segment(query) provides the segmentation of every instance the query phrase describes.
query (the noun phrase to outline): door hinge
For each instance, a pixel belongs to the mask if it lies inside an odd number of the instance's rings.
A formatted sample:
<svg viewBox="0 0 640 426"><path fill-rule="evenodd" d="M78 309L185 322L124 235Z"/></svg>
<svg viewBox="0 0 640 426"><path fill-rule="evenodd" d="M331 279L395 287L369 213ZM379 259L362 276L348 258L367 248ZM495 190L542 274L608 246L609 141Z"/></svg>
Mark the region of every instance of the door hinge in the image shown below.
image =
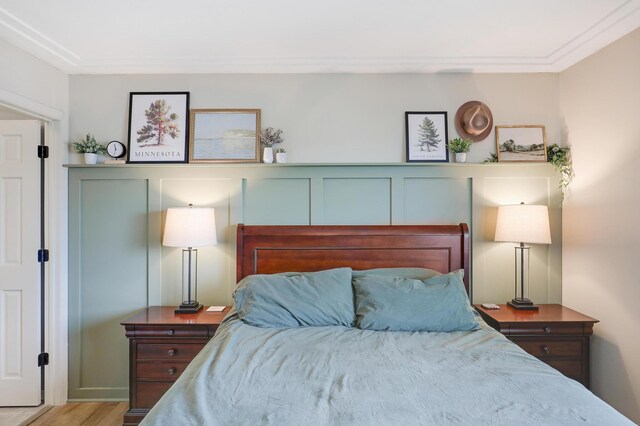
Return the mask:
<svg viewBox="0 0 640 426"><path fill-rule="evenodd" d="M49 250L47 249L39 249L38 252L38 262L40 263L49 261Z"/></svg>
<svg viewBox="0 0 640 426"><path fill-rule="evenodd" d="M37 154L38 158L49 158L49 147L44 145L38 145L37 150Z"/></svg>
<svg viewBox="0 0 640 426"><path fill-rule="evenodd" d="M40 367L45 366L49 364L49 354L45 352L44 353L40 353L38 356L38 367Z"/></svg>

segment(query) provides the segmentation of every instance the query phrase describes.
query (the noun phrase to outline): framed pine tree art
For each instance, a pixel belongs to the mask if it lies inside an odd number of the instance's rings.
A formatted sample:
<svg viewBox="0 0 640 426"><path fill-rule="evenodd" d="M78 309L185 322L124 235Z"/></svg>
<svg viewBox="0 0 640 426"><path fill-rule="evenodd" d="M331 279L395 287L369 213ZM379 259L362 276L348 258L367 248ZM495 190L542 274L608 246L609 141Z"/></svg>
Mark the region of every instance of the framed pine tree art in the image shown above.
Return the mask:
<svg viewBox="0 0 640 426"><path fill-rule="evenodd" d="M406 162L449 162L449 157L446 145L448 139L447 116L447 112L421 112L407 111L405 115L406 143Z"/></svg>
<svg viewBox="0 0 640 426"><path fill-rule="evenodd" d="M188 159L189 121L189 92L130 92L129 127L128 141L129 145L127 163L185 163Z"/></svg>

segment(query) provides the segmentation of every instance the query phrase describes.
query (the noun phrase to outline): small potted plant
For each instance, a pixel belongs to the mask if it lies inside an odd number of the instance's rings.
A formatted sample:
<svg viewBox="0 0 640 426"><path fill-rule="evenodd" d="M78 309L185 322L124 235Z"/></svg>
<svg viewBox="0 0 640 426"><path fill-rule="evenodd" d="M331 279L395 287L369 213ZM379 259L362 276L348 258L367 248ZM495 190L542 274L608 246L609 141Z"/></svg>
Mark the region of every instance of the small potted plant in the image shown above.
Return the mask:
<svg viewBox="0 0 640 426"><path fill-rule="evenodd" d="M73 146L77 153L84 154L84 158L85 164L97 164L97 154L104 154L106 148L101 144L97 143L96 139L91 134L87 134L85 138L84 138L78 142L74 142Z"/></svg>
<svg viewBox="0 0 640 426"><path fill-rule="evenodd" d="M279 163L286 163L287 161L286 153L286 149L284 148L278 148L276 151L276 162Z"/></svg>
<svg viewBox="0 0 640 426"><path fill-rule="evenodd" d="M455 153L455 161L461 163L466 162L466 155L470 150L473 142L469 139L459 138L454 139L450 140L446 147Z"/></svg>
<svg viewBox="0 0 640 426"><path fill-rule="evenodd" d="M263 156L263 163L272 163L274 158L273 153L273 146L277 144L281 143L285 140L280 135L284 132L280 129L275 129L271 127L267 127L263 132L260 137L261 142L265 145Z"/></svg>

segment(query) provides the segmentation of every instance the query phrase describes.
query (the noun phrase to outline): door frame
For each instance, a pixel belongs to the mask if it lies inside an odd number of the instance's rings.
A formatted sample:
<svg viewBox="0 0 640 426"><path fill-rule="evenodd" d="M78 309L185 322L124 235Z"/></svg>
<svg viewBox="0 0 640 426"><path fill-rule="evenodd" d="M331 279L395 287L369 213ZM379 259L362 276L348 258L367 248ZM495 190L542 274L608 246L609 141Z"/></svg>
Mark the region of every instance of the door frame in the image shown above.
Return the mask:
<svg viewBox="0 0 640 426"><path fill-rule="evenodd" d="M45 268L45 291L43 296L45 301L45 327L44 331L46 351L50 354L50 363L45 369L44 405L61 405L66 403L68 382L67 376L68 364L68 264L67 213L68 207L67 180L67 169L62 166L68 156L67 152L63 152L63 139L68 132L68 118L64 112L0 88L0 105L40 120L44 123L44 141L50 148L46 171L47 190L45 194L45 207L46 211L45 228L48 248L51 254L50 259Z"/></svg>

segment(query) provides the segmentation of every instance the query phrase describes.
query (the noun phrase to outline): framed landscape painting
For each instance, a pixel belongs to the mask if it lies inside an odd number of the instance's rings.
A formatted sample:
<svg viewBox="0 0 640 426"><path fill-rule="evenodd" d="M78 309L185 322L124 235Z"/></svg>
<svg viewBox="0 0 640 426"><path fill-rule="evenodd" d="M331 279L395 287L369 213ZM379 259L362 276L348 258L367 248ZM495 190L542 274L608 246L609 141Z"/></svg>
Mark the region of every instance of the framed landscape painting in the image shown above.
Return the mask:
<svg viewBox="0 0 640 426"><path fill-rule="evenodd" d="M189 100L189 92L130 92L129 126L127 158L127 163L185 163L188 157L187 145L189 130L188 122Z"/></svg>
<svg viewBox="0 0 640 426"><path fill-rule="evenodd" d="M447 118L447 112L405 112L406 144L406 162L449 162L449 157L446 145L448 139Z"/></svg>
<svg viewBox="0 0 640 426"><path fill-rule="evenodd" d="M192 131L190 141L190 153L189 162L196 163L242 163L259 162L260 142L260 129L261 109L193 109L191 113L191 125Z"/></svg>
<svg viewBox="0 0 640 426"><path fill-rule="evenodd" d="M498 162L547 162L546 138L545 127L541 125L519 125L517 126L496 126L496 139Z"/></svg>

